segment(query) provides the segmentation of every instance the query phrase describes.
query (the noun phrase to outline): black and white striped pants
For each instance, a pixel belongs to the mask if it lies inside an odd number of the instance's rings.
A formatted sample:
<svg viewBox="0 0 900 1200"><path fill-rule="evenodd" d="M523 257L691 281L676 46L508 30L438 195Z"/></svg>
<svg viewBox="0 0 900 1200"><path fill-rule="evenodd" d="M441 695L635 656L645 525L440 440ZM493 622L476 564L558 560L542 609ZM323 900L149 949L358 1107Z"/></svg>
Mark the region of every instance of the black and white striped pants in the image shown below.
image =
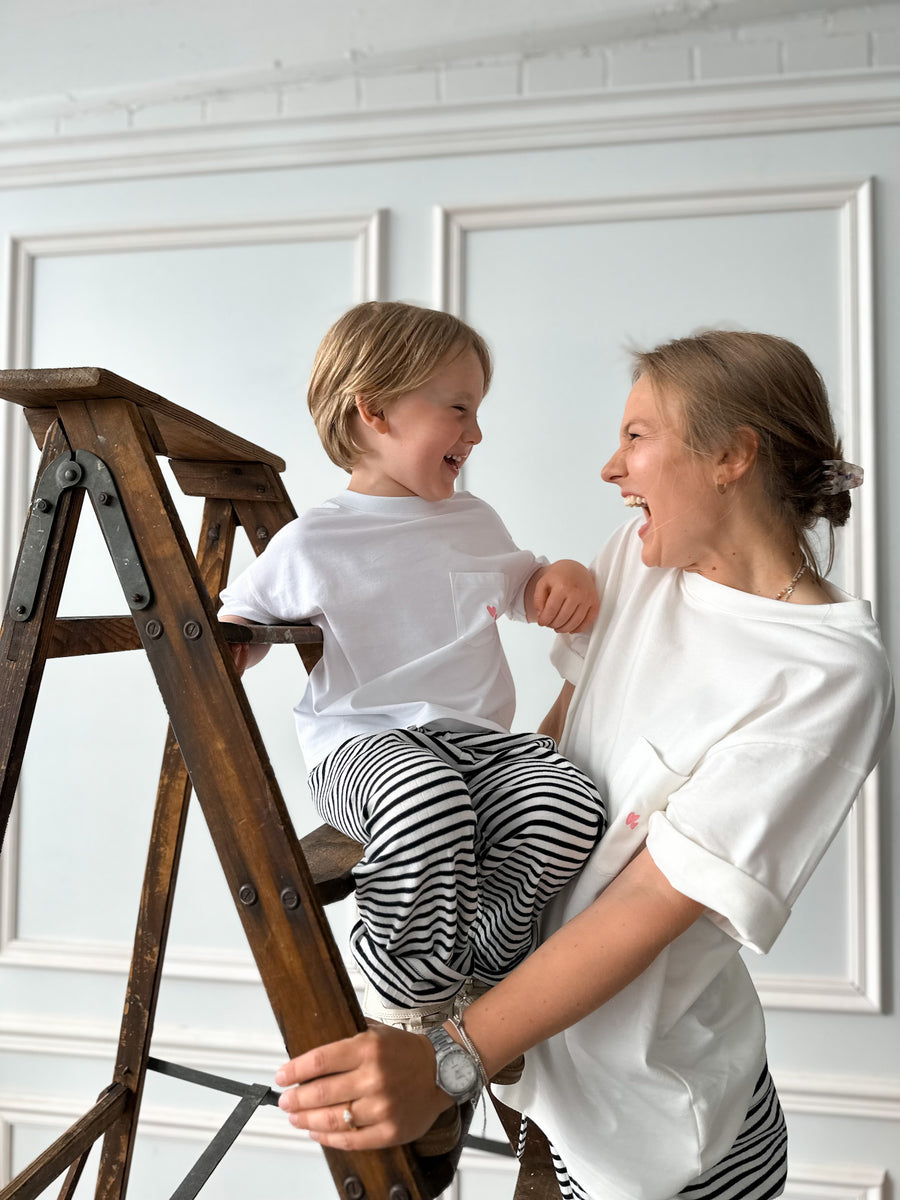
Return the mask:
<svg viewBox="0 0 900 1200"><path fill-rule="evenodd" d="M351 934L351 948L362 971L389 1004L406 1007L452 998L468 976L497 983L530 953L536 942L537 918L545 905L582 866L606 825L605 806L592 782L557 752L552 738L498 733L485 730L449 731L430 726L353 738L331 753L309 776L313 801L322 820L364 844L366 854L354 871L359 919Z"/></svg>
<svg viewBox="0 0 900 1200"><path fill-rule="evenodd" d="M680 1191L674 1200L772 1200L783 1193L787 1175L787 1131L785 1121L773 1080L766 1064L757 1082L744 1123L729 1151L722 1160ZM570 1176L561 1158L551 1146L551 1153L562 1200L592 1200L588 1193ZM525 1139L526 1119L523 1119L520 1135L520 1153Z"/></svg>

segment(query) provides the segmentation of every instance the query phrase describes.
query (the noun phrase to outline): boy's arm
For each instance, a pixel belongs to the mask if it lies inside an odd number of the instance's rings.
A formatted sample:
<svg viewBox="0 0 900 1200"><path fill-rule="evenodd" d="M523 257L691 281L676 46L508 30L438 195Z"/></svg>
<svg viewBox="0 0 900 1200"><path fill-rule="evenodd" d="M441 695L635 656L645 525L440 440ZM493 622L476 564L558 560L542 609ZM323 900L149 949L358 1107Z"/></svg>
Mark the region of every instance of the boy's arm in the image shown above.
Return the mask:
<svg viewBox="0 0 900 1200"><path fill-rule="evenodd" d="M533 573L525 587L524 600L526 619L551 628L560 633L574 633L587 631L596 619L599 609L599 597L594 575L584 565L573 560L560 560L545 567L540 567Z"/></svg>
<svg viewBox="0 0 900 1200"><path fill-rule="evenodd" d="M230 647L235 664L240 675L247 669L255 665L264 658L269 649L269 645L261 643L232 643ZM220 613L218 619L222 622L251 626L255 623L246 618L236 615L224 613Z"/></svg>

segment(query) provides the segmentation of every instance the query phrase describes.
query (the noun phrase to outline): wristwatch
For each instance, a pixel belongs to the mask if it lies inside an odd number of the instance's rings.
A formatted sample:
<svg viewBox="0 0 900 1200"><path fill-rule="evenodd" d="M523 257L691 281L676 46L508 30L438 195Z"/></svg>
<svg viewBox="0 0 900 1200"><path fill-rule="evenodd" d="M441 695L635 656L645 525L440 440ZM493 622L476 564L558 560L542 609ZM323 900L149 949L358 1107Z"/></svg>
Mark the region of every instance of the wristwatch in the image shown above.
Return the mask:
<svg viewBox="0 0 900 1200"><path fill-rule="evenodd" d="M480 1071L471 1054L451 1037L443 1027L439 1026L425 1031L434 1048L436 1059L435 1083L459 1105L476 1099L482 1086Z"/></svg>

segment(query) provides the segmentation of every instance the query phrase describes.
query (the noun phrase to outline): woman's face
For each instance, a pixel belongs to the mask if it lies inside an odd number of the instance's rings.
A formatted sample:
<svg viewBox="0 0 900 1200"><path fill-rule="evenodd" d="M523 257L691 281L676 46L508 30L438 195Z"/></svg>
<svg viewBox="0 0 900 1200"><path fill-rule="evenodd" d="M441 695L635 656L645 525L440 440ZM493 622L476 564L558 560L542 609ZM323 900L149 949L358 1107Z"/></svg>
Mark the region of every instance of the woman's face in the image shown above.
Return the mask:
<svg viewBox="0 0 900 1200"><path fill-rule="evenodd" d="M644 564L651 566L703 571L722 550L720 543L723 511L722 497L716 493L714 460L690 450L682 441L680 407L677 399L660 405L649 381L643 376L638 379L627 399L621 428L619 447L602 470L602 479L619 487L626 505L643 508L645 519L639 530Z"/></svg>

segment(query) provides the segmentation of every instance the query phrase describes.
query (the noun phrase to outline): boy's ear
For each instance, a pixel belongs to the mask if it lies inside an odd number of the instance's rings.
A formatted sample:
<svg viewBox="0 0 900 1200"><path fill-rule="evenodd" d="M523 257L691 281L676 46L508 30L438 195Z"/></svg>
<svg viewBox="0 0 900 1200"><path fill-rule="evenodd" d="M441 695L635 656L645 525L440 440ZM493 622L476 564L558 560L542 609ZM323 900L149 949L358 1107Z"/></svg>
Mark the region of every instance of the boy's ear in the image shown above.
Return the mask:
<svg viewBox="0 0 900 1200"><path fill-rule="evenodd" d="M735 432L732 443L720 452L717 461L717 479L725 483L733 482L752 470L757 460L759 448L759 434L749 426L741 426Z"/></svg>
<svg viewBox="0 0 900 1200"><path fill-rule="evenodd" d="M362 394L356 394L355 401L358 414L365 427L376 433L383 433L387 431L387 422L383 410L376 411L372 406L370 401Z"/></svg>

